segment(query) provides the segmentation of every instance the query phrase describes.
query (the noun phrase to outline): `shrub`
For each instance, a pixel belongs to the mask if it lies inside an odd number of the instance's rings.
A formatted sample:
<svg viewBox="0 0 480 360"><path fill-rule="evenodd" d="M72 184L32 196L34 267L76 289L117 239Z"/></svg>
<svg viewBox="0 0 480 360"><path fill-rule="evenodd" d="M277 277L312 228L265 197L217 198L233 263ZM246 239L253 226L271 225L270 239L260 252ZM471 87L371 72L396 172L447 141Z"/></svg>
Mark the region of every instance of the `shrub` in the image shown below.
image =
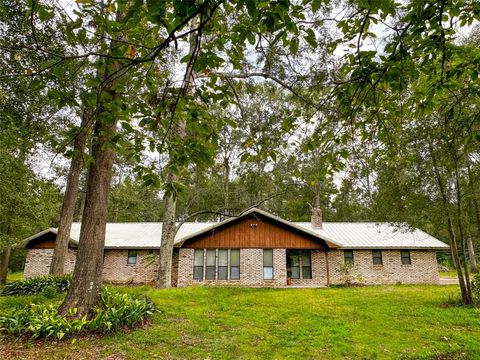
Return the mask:
<svg viewBox="0 0 480 360"><path fill-rule="evenodd" d="M1 290L0 294L5 295L31 295L40 293L49 288L50 293L52 293L51 287L53 287L57 293L67 291L70 285L71 278L70 274L59 276L44 276L10 282L5 285Z"/></svg>
<svg viewBox="0 0 480 360"><path fill-rule="evenodd" d="M474 275L471 281L471 287L473 299L476 304L480 304L480 273L478 273Z"/></svg>
<svg viewBox="0 0 480 360"><path fill-rule="evenodd" d="M93 310L93 316L90 320L85 316L79 319L74 317L77 309L71 309L69 317L64 317L58 314L55 306L40 304L31 304L23 308L14 308L4 316L0 316L0 330L12 334L29 336L33 338L46 338L53 337L60 339L66 336L88 331L102 333L115 330L124 327L131 327L138 324L142 324L155 312L155 305L148 299L137 299L125 294L113 292L106 288L101 291L100 305Z"/></svg>
<svg viewBox="0 0 480 360"><path fill-rule="evenodd" d="M339 270L340 275L342 283L346 286L352 286L359 285L363 282L363 278L362 277L353 263L348 263L348 262L341 265L338 270Z"/></svg>

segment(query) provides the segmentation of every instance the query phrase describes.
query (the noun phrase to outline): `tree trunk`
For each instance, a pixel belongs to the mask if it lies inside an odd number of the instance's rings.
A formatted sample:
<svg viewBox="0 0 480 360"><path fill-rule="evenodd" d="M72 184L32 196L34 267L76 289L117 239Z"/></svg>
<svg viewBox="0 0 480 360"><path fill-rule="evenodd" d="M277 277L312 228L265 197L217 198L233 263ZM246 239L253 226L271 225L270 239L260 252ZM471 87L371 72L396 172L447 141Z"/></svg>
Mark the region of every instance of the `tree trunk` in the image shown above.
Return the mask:
<svg viewBox="0 0 480 360"><path fill-rule="evenodd" d="M167 288L171 287L171 274L173 250L176 232L176 199L171 195L167 195L165 198L163 221L159 259L157 278L157 282L156 286L160 288Z"/></svg>
<svg viewBox="0 0 480 360"><path fill-rule="evenodd" d="M67 179L66 189L63 201L59 225L55 243L54 252L50 269L50 275L62 275L64 272L64 265L69 243L71 228L79 187L79 182L83 164L83 157L85 149L86 139L86 129L93 115L91 109L84 109L82 115L81 128L75 139L73 149L74 155L71 161L70 167Z"/></svg>
<svg viewBox="0 0 480 360"><path fill-rule="evenodd" d="M469 278L468 268L466 260L467 258L465 251L465 239L463 223L462 206L462 196L459 178L458 167L458 159L455 154L454 159L455 165L455 183L457 202L457 220L459 231L460 240L463 257L463 262L465 281L467 296L468 304L472 304L473 302L470 279Z"/></svg>
<svg viewBox="0 0 480 360"><path fill-rule="evenodd" d="M0 285L4 285L5 284L7 280L8 268L9 260L11 252L11 247L6 247L8 248L4 248L0 256Z"/></svg>
<svg viewBox="0 0 480 360"><path fill-rule="evenodd" d="M109 193L112 173L114 153L111 147L104 147L106 143L110 142L116 131L116 123L106 123L96 120L94 144L92 150L93 162L89 168L85 200L85 207L81 227L78 251L71 285L68 294L58 312L67 315L69 308L77 308L78 316L83 316L97 303L102 284L103 257Z"/></svg>
<svg viewBox="0 0 480 360"><path fill-rule="evenodd" d="M122 64L107 57L101 84L101 88L95 112L95 123L91 147L92 161L89 167L86 186L85 201L76 260L71 284L66 297L59 309L59 314L68 315L70 308L77 308L76 318L91 313L92 308L97 305L102 286L102 274L106 224L108 213L108 202L113 170L114 152L112 144L117 131L116 127L120 109L115 104L124 88L117 77L114 81L109 75L119 69ZM112 41L110 45L110 54L119 50L114 47L122 47L122 42ZM115 21L122 21L123 13L117 12ZM122 36L118 34L117 39L121 40Z"/></svg>
<svg viewBox="0 0 480 360"><path fill-rule="evenodd" d="M159 288L167 288L171 287L171 271L173 250L176 232L177 232L176 223L176 198L171 194L166 194L165 199L161 240L157 278L156 286ZM195 39L192 32L190 35L190 46L189 53L192 59L187 66L182 85L177 100L185 96L188 92L193 79L193 69L194 61L200 48L200 33ZM185 138L186 134L186 121L182 118L174 120L174 113L171 113L173 123L171 139L179 142L181 147L181 140ZM167 182L173 183L176 179L176 175L172 169L168 169Z"/></svg>
<svg viewBox="0 0 480 360"><path fill-rule="evenodd" d="M457 274L462 298L462 304L471 304L471 295L469 295L465 281L459 256L456 236L453 230L452 216L449 208L450 204L446 191L443 179L442 179L433 147L431 142L429 146L430 155L432 160L433 170L436 178L439 191L442 199L442 203L447 223L447 228L449 236L451 248L452 257Z"/></svg>
<svg viewBox="0 0 480 360"><path fill-rule="evenodd" d="M480 208L477 199L475 191L475 187L473 181L473 177L471 171L470 162L467 154L466 158L466 162L468 174L469 182L469 186L471 194L471 199L473 207L475 214L477 233L477 242L480 241ZM468 250L471 268L471 273L478 273L478 269L472 236L467 239L468 245Z"/></svg>
<svg viewBox="0 0 480 360"><path fill-rule="evenodd" d="M470 235L467 239L468 253L470 262L471 272L473 273L477 273L478 271L478 267L476 259L476 256L474 248L473 240L471 236Z"/></svg>
<svg viewBox="0 0 480 360"><path fill-rule="evenodd" d="M229 186L230 186L229 180L230 176L230 164L228 156L225 156L223 161L224 167L224 213L228 213L230 209L230 201L229 194L230 190Z"/></svg>
<svg viewBox="0 0 480 360"><path fill-rule="evenodd" d="M85 197L86 192L85 188L80 191L80 205L78 215L77 222L82 222L83 214L85 207Z"/></svg>

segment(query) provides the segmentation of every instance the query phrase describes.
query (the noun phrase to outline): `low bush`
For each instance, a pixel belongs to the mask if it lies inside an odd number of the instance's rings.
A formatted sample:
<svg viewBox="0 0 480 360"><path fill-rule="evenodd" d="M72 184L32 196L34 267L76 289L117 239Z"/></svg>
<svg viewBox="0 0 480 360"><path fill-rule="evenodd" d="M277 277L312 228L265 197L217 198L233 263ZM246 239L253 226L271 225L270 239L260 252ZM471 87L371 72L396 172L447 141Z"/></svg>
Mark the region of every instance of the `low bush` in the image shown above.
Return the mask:
<svg viewBox="0 0 480 360"><path fill-rule="evenodd" d="M474 275L471 281L471 287L473 299L476 304L480 305L480 273L478 273Z"/></svg>
<svg viewBox="0 0 480 360"><path fill-rule="evenodd" d="M51 294L67 291L70 285L71 279L71 275L69 274L59 276L44 276L9 282L0 291L0 295L34 295L42 292L46 289Z"/></svg>
<svg viewBox="0 0 480 360"><path fill-rule="evenodd" d="M89 319L85 316L79 319L75 317L76 309L71 309L69 318L58 314L56 307L50 304L31 304L23 308L14 308L0 318L0 331L15 335L24 335L35 339L55 337L61 339L67 336L84 332L93 332L102 333L116 330L123 327L131 327L138 324L144 324L155 310L155 305L146 298L141 299L125 294L113 292L106 288L102 290L100 305L93 310L93 317Z"/></svg>

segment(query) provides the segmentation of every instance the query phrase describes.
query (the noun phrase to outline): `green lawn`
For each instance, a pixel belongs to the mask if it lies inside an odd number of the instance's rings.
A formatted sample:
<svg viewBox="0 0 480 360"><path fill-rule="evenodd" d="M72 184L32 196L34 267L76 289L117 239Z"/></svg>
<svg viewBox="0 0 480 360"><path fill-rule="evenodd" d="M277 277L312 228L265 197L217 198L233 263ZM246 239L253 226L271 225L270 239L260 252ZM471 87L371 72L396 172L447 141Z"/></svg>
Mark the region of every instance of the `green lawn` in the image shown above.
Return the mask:
<svg viewBox="0 0 480 360"><path fill-rule="evenodd" d="M23 278L23 272L15 272L13 273L9 273L7 276L7 280L9 281L13 281L22 280Z"/></svg>
<svg viewBox="0 0 480 360"><path fill-rule="evenodd" d="M457 278L457 274L456 270L450 270L448 271L440 271L439 273L440 277Z"/></svg>
<svg viewBox="0 0 480 360"><path fill-rule="evenodd" d="M154 358L177 359L349 359L389 359L393 358L480 359L480 309L444 307L445 301L457 293L456 286L400 286L318 289L261 289L194 287L181 289L155 290L148 287L117 288L130 293L147 295L158 305L159 311L153 318L153 324L147 328L105 336L101 338L80 338L72 345L68 340L57 344L13 341L6 337L0 338L0 354L12 358L100 358L109 356L113 359L147 359ZM17 303L61 301L61 296L51 301L39 295L24 297L0 297L0 311Z"/></svg>

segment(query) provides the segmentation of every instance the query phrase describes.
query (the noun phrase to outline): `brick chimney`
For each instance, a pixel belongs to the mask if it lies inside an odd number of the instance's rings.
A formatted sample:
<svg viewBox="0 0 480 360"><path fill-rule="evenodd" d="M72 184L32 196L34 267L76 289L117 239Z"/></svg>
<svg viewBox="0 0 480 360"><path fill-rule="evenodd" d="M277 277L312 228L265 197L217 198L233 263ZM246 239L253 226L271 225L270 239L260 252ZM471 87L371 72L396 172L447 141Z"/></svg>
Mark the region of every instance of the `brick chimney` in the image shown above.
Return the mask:
<svg viewBox="0 0 480 360"><path fill-rule="evenodd" d="M317 229L321 229L322 227L322 212L320 208L312 207L311 210L311 224L312 228Z"/></svg>

